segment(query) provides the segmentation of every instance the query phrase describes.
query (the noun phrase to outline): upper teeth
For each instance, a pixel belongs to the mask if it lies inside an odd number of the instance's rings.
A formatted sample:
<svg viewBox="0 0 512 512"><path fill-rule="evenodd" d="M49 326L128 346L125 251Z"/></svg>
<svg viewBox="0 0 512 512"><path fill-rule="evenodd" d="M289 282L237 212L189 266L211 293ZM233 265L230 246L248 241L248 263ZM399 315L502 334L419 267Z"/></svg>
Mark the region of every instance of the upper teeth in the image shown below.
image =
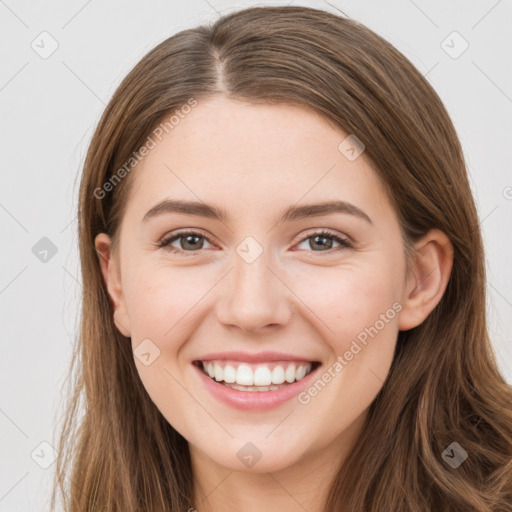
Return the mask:
<svg viewBox="0 0 512 512"><path fill-rule="evenodd" d="M203 361L202 364L204 370L209 376L217 381L223 381L227 383L234 383L247 386L267 386L274 384L292 383L301 379L311 371L312 363L291 363L265 364L251 365L244 363L226 363L226 361Z"/></svg>

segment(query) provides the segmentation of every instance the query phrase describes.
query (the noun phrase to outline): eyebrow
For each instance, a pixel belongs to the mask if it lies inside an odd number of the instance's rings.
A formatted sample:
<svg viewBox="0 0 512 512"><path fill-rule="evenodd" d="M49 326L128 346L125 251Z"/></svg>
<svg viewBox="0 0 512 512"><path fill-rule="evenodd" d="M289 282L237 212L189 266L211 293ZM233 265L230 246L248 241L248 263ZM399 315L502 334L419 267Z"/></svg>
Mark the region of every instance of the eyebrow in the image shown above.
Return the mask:
<svg viewBox="0 0 512 512"><path fill-rule="evenodd" d="M371 218L362 210L353 204L343 201L329 201L315 204L309 204L298 206L291 206L281 212L274 224L290 221L295 221L310 217L326 215L334 213L340 213L349 214L360 218L373 225ZM142 221L146 222L152 218L169 213L175 213L187 215L199 216L218 220L224 223L228 221L229 216L224 209L203 202L166 199L153 206L144 216Z"/></svg>

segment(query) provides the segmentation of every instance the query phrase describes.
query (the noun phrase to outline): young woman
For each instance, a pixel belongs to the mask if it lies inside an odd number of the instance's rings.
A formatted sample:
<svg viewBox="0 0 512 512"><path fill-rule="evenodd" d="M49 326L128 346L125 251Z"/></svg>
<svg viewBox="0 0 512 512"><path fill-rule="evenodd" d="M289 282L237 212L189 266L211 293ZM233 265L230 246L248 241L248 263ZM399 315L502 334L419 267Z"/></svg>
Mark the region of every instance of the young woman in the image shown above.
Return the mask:
<svg viewBox="0 0 512 512"><path fill-rule="evenodd" d="M78 349L72 365L75 386L61 437L52 506L59 489L67 511L243 511L375 512L512 511L512 392L497 368L486 327L484 256L478 219L457 134L438 95L410 62L386 41L359 23L313 8L291 7L254 7L224 16L211 25L180 32L161 43L138 63L115 92L92 138L81 179L79 210L79 240L84 288ZM86 415L79 421L79 405L84 402Z"/></svg>

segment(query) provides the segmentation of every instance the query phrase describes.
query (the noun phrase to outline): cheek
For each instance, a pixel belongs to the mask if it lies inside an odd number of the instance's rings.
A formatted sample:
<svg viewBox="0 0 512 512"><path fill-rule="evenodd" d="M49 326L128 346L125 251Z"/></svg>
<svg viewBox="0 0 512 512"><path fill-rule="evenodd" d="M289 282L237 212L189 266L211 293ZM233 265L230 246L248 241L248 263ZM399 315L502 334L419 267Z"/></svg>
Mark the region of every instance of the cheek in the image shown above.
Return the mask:
<svg viewBox="0 0 512 512"><path fill-rule="evenodd" d="M369 268L356 268L352 267L324 269L320 272L316 271L302 274L296 284L297 295L303 298L305 304L318 317L317 321L323 326L321 330L325 332L326 338L331 340L331 345L338 355L348 349L347 343L372 326L377 325L378 330L386 330L390 324L396 324L396 303L400 297L400 276L395 267L382 265Z"/></svg>
<svg viewBox="0 0 512 512"><path fill-rule="evenodd" d="M390 267L388 273L381 268L370 273L352 268L326 273L324 279L314 287L310 286L307 305L317 316L315 323L329 349L330 357L316 381L299 398L299 403L312 407L314 418L336 415L341 423L333 422L332 429L344 428L368 407L381 389L386 379L393 360L398 330L398 316L401 309L399 288L400 278Z"/></svg>
<svg viewBox="0 0 512 512"><path fill-rule="evenodd" d="M134 336L142 337L154 337L161 342L171 336L175 329L179 329L186 324L189 317L193 316L194 306L197 306L213 284L211 275L202 278L198 269L191 266L171 269L158 264L146 265L140 264L137 271L131 275L130 285L126 295L127 306Z"/></svg>

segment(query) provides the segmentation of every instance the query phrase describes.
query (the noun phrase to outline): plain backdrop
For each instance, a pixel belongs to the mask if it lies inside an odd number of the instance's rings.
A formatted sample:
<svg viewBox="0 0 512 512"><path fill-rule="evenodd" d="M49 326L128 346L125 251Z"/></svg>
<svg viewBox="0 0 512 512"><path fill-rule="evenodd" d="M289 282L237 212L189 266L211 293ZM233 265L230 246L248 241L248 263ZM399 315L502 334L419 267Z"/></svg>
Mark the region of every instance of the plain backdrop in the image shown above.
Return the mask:
<svg viewBox="0 0 512 512"><path fill-rule="evenodd" d="M213 21L221 14L256 4L249 2L209 0L168 1L74 0L66 2L1 0L0 5L1 174L0 207L2 262L0 269L1 332L0 443L0 511L46 511L52 476L57 423L65 374L69 364L77 326L81 280L77 256L76 215L78 180L88 143L103 110L118 84L140 58L158 43L180 30ZM382 35L410 59L435 88L450 113L463 146L486 245L489 325L499 364L507 380L512 382L512 238L512 177L509 154L512 138L512 71L510 55L512 46L512 3L508 0L454 1L414 1L340 0L329 2L290 2L296 5L308 5L336 13L338 9ZM257 5L286 5L282 2L263 2Z"/></svg>

